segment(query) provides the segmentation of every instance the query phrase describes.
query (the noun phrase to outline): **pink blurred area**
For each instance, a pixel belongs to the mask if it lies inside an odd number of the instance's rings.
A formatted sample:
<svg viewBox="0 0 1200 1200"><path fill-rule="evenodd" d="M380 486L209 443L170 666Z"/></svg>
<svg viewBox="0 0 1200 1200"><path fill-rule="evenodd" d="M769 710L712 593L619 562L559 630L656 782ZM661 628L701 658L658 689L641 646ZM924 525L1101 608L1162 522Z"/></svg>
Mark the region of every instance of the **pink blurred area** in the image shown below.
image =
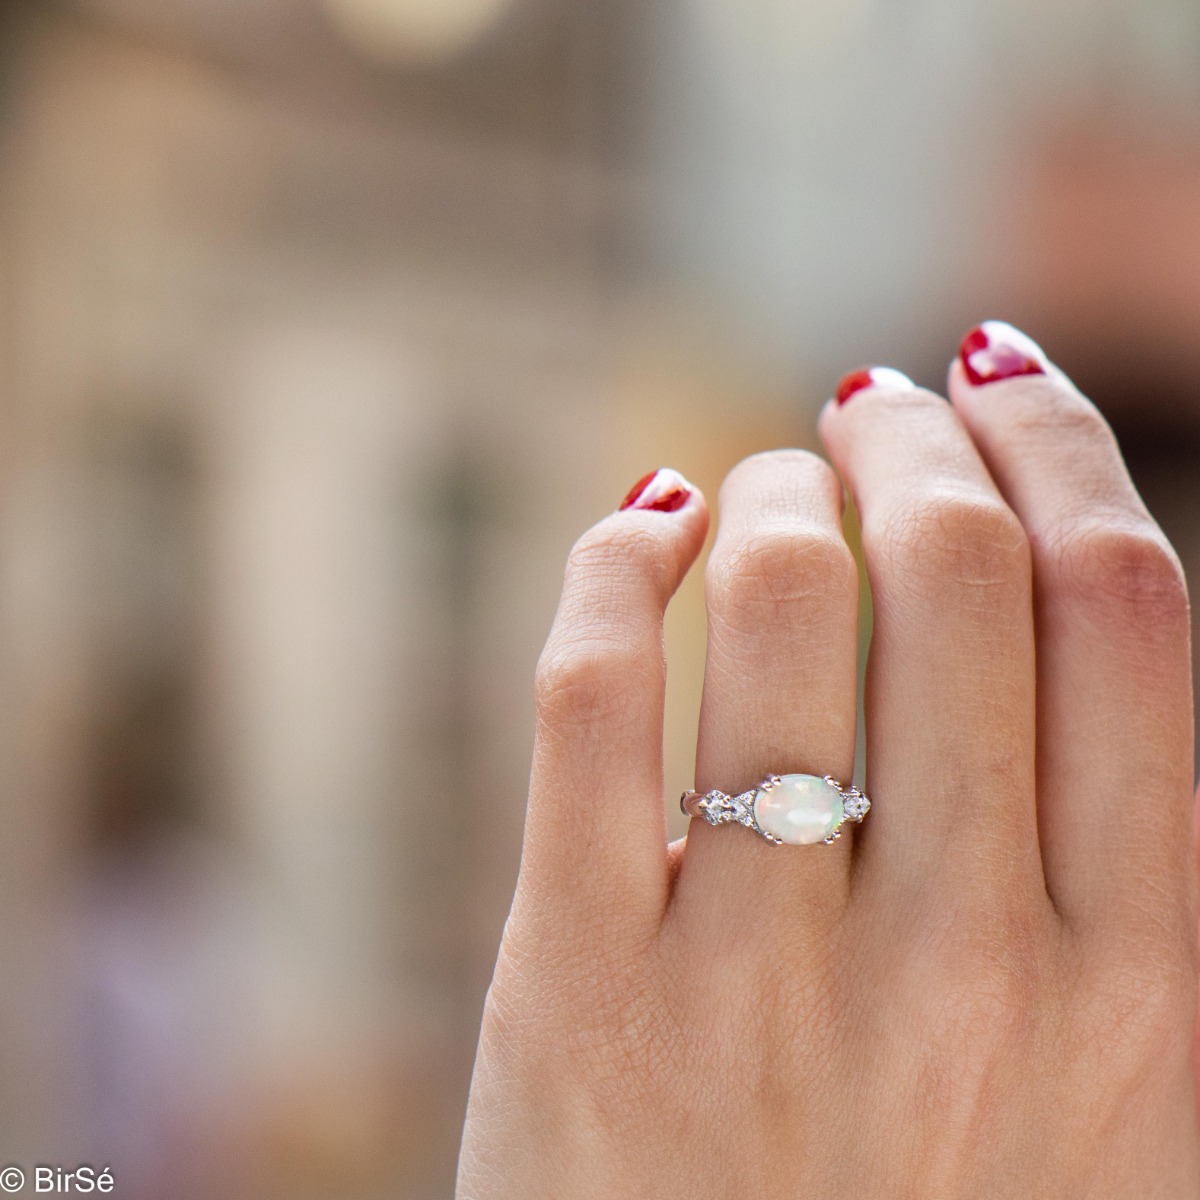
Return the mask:
<svg viewBox="0 0 1200 1200"><path fill-rule="evenodd" d="M815 446L814 415L845 369L885 361L936 387L965 327L992 315L1025 325L1103 406L1121 435L1138 481L1194 576L1200 571L1200 17L1183 4L1028 3L656 0L12 0L0 9L0 780L0 1161L111 1166L121 1198L448 1199L480 1010L516 871L531 728L529 680L570 541L650 468L675 465L712 495L740 456L779 443ZM667 775L673 789L689 785L703 656L703 596L691 579L670 615Z"/></svg>

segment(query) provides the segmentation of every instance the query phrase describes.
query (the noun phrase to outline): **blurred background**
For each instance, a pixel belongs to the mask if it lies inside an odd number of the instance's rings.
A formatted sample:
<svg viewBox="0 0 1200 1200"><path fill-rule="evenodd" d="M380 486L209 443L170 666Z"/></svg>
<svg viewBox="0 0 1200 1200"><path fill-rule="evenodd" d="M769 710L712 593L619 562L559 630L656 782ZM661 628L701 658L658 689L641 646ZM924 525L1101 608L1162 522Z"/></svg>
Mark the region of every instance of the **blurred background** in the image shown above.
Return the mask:
<svg viewBox="0 0 1200 1200"><path fill-rule="evenodd" d="M111 1166L121 1198L448 1200L480 1010L517 866L531 727L530 679L570 542L652 467L674 464L710 492L741 455L776 444L815 445L814 415L843 372L864 362L887 362L936 387L964 329L991 315L1024 325L1107 411L1147 498L1197 579L1200 575L1200 8L1183 0L199 0L7 0L0 9L0 1160ZM670 613L669 790L690 784L705 623L696 579Z"/></svg>

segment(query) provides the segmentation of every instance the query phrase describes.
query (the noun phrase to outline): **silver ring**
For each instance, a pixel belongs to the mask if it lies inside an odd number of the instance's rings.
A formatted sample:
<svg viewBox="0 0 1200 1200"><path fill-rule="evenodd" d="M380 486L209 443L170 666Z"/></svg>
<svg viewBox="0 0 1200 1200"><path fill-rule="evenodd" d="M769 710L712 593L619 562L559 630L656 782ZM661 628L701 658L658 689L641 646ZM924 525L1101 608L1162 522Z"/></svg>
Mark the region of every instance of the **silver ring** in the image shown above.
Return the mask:
<svg viewBox="0 0 1200 1200"><path fill-rule="evenodd" d="M856 786L844 786L831 776L786 774L769 776L753 789L733 796L717 789L704 793L688 791L681 797L681 810L689 816L702 818L713 826L735 823L749 828L772 843L800 845L832 842L838 838L845 822L861 823L872 804Z"/></svg>

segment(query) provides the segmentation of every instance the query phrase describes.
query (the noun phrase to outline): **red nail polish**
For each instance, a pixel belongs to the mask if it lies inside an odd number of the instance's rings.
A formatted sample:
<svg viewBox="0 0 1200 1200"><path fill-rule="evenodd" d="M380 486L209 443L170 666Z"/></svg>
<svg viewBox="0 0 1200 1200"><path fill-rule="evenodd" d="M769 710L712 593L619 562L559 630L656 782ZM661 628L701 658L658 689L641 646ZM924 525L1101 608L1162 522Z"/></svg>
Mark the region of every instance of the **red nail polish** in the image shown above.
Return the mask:
<svg viewBox="0 0 1200 1200"><path fill-rule="evenodd" d="M673 512L683 507L692 494L692 485L678 472L669 468L661 468L640 479L629 492L621 504L619 512L633 508L650 511Z"/></svg>
<svg viewBox="0 0 1200 1200"><path fill-rule="evenodd" d="M1046 374L1047 361L1043 351L1032 339L1006 322L991 320L983 323L967 334L960 347L960 357L968 379L975 386L1021 376Z"/></svg>
<svg viewBox="0 0 1200 1200"><path fill-rule="evenodd" d="M854 371L844 377L837 388L836 397L838 405L843 405L857 393L871 387L885 387L895 389L911 389L915 386L911 380L901 372L892 368L875 366Z"/></svg>

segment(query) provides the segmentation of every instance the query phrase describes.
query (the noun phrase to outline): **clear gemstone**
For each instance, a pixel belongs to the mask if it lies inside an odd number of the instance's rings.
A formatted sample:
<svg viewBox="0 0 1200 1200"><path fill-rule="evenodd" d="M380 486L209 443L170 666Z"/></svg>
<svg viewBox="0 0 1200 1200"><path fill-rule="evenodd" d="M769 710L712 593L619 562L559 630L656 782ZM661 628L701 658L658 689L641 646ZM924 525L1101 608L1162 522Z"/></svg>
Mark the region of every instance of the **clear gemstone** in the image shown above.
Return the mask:
<svg viewBox="0 0 1200 1200"><path fill-rule="evenodd" d="M844 798L844 813L847 820L859 820L870 807L869 802L857 789L852 789Z"/></svg>
<svg viewBox="0 0 1200 1200"><path fill-rule="evenodd" d="M812 844L825 841L838 829L844 818L843 800L839 789L823 778L805 774L783 775L775 786L759 788L755 795L754 810L758 825L767 833L788 844Z"/></svg>

